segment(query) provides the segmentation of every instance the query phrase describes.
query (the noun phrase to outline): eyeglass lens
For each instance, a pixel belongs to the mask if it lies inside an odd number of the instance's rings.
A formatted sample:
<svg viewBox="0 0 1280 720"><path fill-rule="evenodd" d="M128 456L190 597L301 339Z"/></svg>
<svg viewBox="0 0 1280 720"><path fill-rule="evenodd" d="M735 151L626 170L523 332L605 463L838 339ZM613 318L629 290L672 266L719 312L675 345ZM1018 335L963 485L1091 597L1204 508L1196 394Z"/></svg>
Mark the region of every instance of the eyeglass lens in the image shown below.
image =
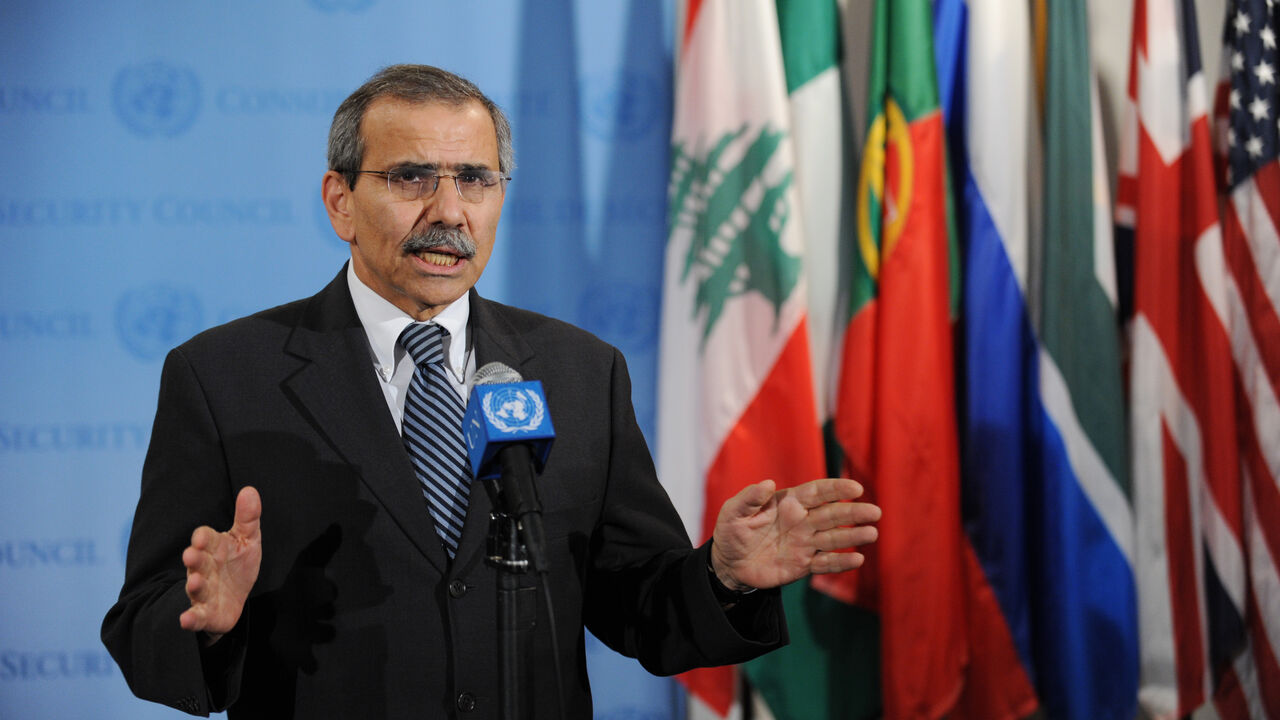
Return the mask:
<svg viewBox="0 0 1280 720"><path fill-rule="evenodd" d="M398 169L387 172L387 181L389 190L401 198L407 200L414 200L425 196L430 197L437 191L441 179L446 178L451 179L460 197L465 201L472 203L482 202L490 190L500 185L501 179L495 174L488 176L475 172L463 172L455 175L443 174L417 169Z"/></svg>

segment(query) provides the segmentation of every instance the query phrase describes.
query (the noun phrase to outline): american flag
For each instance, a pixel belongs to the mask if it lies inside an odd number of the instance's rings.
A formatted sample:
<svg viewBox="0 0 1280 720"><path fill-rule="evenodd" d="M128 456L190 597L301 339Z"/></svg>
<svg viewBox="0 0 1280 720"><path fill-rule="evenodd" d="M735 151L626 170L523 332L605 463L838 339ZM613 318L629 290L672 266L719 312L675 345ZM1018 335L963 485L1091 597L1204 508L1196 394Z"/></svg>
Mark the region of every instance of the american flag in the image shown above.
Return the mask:
<svg viewBox="0 0 1280 720"><path fill-rule="evenodd" d="M1225 157L1223 179L1229 192L1248 183L1255 172L1276 161L1280 146L1280 120L1276 110L1280 108L1280 88L1278 84L1280 53L1277 48L1277 36L1271 11L1276 0L1233 3L1225 26L1222 88L1226 94L1226 106L1218 102L1219 154Z"/></svg>
<svg viewBox="0 0 1280 720"><path fill-rule="evenodd" d="M1229 2L1223 84L1218 88L1215 127L1219 159L1213 161L1203 73L1193 0L1136 0L1129 84L1129 118L1118 183L1117 223L1132 232L1134 314L1130 327L1130 401L1142 678L1139 701L1155 717L1183 716L1209 703L1223 720L1280 718L1280 685L1275 650L1280 647L1280 435L1280 322L1276 321L1280 298L1280 183L1276 37L1271 13L1275 0Z"/></svg>
<svg viewBox="0 0 1280 720"><path fill-rule="evenodd" d="M1226 276L1223 312L1229 329L1231 356L1234 363L1241 481L1239 531L1245 560L1241 636L1233 666L1244 693L1238 713L1248 710L1251 717L1280 718L1280 531L1280 356L1280 161L1280 51L1277 46L1277 0L1232 0L1228 5L1224 34L1223 74L1217 93L1216 112L1223 247Z"/></svg>

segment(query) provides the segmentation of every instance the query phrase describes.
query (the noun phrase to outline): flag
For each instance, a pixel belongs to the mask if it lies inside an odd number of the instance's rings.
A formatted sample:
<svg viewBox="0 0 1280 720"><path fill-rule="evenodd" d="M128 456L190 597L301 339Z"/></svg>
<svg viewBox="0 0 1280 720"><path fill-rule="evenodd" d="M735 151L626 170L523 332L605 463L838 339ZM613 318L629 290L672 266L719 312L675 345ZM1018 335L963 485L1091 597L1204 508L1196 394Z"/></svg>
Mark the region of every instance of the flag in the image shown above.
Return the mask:
<svg viewBox="0 0 1280 720"><path fill-rule="evenodd" d="M1138 579L1141 655L1140 703L1149 714L1160 718L1186 715L1211 700L1224 720L1269 717L1258 691L1265 667L1252 661L1269 651L1256 642L1248 653L1249 623L1260 628L1258 581L1266 578L1250 561L1258 559L1252 539L1273 531L1259 527L1257 515L1245 510L1242 478L1250 480L1249 449L1276 445L1280 432L1264 433L1248 409L1249 372L1265 366L1257 355L1244 359L1250 341L1235 242L1248 216L1238 214L1258 185L1247 178L1260 156L1253 152L1264 99L1253 93L1226 91L1246 109L1221 126L1233 179L1244 203L1227 212L1226 233L1219 222L1207 108L1206 85L1198 45L1194 4L1189 0L1139 0L1135 3L1124 145L1120 158L1117 223L1130 237L1133 272L1133 318L1130 324L1130 419L1136 535L1134 562ZM1264 14L1228 13L1241 39L1254 37L1251 72L1265 63ZM1275 117L1260 128L1275 143ZM1275 498L1275 474L1266 474L1255 487L1268 483ZM1245 49L1237 47L1231 61L1245 65Z"/></svg>
<svg viewBox="0 0 1280 720"><path fill-rule="evenodd" d="M1024 718L1040 703L1048 719L1132 718L1136 701L1137 634L1132 571L1128 556L1132 531L1125 481L1123 408L1109 208L1083 2L1061 1L1033 23L1030 7L991 0L940 0L937 4L938 65L948 130L964 266L959 360L963 510L972 661L954 718ZM1039 88L1046 85L1045 129L1039 132ZM1032 37L1044 38L1044 63L1038 63Z"/></svg>
<svg viewBox="0 0 1280 720"><path fill-rule="evenodd" d="M840 15L836 0L776 0L796 157L796 183L806 251L806 275L809 282L809 332L818 417L829 418L830 372L834 355L839 267L835 260L841 251L842 212L854 197L845 184L848 161L844 148L845 118L840 67ZM867 719L880 716L878 632L874 614L836 600L812 588L808 582L796 582L782 590L790 638L789 645L744 665L745 673L776 720L811 720L815 718Z"/></svg>
<svg viewBox="0 0 1280 720"><path fill-rule="evenodd" d="M1251 717L1280 717L1280 511L1280 325L1280 125L1280 92L1277 88L1277 10L1272 2L1245 2L1229 1L1224 36L1223 78L1217 94L1216 113L1222 172L1218 177L1223 221L1222 243L1213 308L1227 331L1235 375L1237 431L1241 472L1239 537L1245 557L1246 587L1233 579L1230 614L1233 619L1244 609L1243 651L1230 664L1241 689L1236 695L1237 714L1246 709Z"/></svg>
<svg viewBox="0 0 1280 720"><path fill-rule="evenodd" d="M849 577L815 579L815 585L840 597L874 605L880 613L883 703L885 718L937 718L952 709L961 691L963 670L970 657L964 617L964 575L961 542L951 326L952 264L948 225L943 128L935 74L929 0L884 0L875 9L868 91L868 129L856 199L856 245L836 407L835 432L854 477L864 481L871 499L883 507L880 534L855 587Z"/></svg>
<svg viewBox="0 0 1280 720"><path fill-rule="evenodd" d="M793 150L776 11L772 0L690 0L681 33L676 85L659 378L658 466L660 474L694 539L709 538L720 506L744 486L771 477L783 488L823 475L822 452L807 333L803 235L797 207ZM725 716L735 697L731 668L693 672L683 677L695 702Z"/></svg>

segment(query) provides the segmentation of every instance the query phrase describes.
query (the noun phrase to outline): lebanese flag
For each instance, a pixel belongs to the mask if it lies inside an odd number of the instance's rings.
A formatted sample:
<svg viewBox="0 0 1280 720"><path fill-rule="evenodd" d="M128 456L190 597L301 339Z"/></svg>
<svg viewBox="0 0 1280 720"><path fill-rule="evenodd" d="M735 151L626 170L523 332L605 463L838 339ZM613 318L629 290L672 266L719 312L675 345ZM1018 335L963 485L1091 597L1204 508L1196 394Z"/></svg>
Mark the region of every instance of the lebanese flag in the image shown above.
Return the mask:
<svg viewBox="0 0 1280 720"><path fill-rule="evenodd" d="M784 488L824 475L821 436L813 386L807 330L803 238L797 204L787 96L775 6L772 0L690 0L682 27L672 138L672 164L659 374L658 472L696 542L710 538L720 506L747 485L769 477ZM735 699L736 672L733 667L691 672L682 677L692 696L691 706L727 716Z"/></svg>

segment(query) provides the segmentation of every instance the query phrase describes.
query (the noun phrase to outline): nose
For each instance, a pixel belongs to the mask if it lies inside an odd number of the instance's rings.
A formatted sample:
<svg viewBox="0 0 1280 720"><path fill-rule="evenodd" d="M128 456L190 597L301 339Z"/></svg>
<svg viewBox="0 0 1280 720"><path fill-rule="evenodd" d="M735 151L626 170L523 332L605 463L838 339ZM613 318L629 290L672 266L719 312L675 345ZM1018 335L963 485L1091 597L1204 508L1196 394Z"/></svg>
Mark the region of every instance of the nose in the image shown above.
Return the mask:
<svg viewBox="0 0 1280 720"><path fill-rule="evenodd" d="M443 175L439 177L439 184L434 193L425 199L427 206L427 219L431 222L454 226L462 226L465 221L465 215L463 211L463 203L455 176ZM442 187L446 181L454 186L451 188Z"/></svg>

